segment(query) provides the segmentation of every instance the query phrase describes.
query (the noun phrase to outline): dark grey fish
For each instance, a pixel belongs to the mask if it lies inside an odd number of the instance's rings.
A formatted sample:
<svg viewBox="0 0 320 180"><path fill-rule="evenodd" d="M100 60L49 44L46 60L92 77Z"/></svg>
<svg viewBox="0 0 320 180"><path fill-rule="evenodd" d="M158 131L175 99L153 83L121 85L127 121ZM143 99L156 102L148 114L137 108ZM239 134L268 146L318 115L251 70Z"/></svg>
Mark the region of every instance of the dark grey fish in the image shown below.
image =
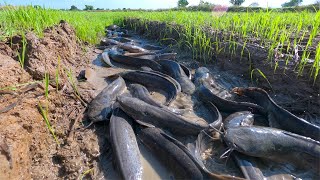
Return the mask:
<svg viewBox="0 0 320 180"><path fill-rule="evenodd" d="M169 110L178 115L182 115L185 113L184 110L177 109L168 107L161 104L153 99L152 98L150 95L149 91L143 85L137 84L130 84L128 87L128 89L133 97L137 98L149 104L160 108L164 108Z"/></svg>
<svg viewBox="0 0 320 180"><path fill-rule="evenodd" d="M168 148L170 148L167 153L162 156L160 156L161 160L168 163L172 163L162 159L163 158L170 158L167 156L175 155L182 163L189 163L187 164L186 164L188 169L190 168L190 164L192 165L191 168L192 167L196 166L201 173L203 177L203 179L222 180L238 180L243 179L238 177L228 175L220 174L213 173L209 171L199 159L195 158L193 154L189 151L187 147L179 141L158 128L147 128L142 130L144 134L141 134L141 132L138 132L138 137L143 143L144 144L155 153L159 152L155 150L159 149L157 148L162 148L162 151L164 151ZM176 171L180 171L174 168L178 166L177 164L171 164L167 166ZM175 167L171 168L172 165L175 166ZM153 143L154 144L149 144L149 143ZM187 159L185 155L187 155ZM158 144L158 147L154 147L157 146ZM190 176L189 178L186 179L190 179ZM178 153L180 154L175 154ZM190 162L192 161L193 163Z"/></svg>
<svg viewBox="0 0 320 180"><path fill-rule="evenodd" d="M232 149L242 153L250 156L264 158L272 160L278 162L285 162L283 163L291 162L293 165L304 168L309 168L313 169L317 172L320 172L319 166L320 152L320 143L312 139L285 131L277 129L267 127L251 126L240 126L240 127L227 128L223 136L222 136L225 143Z"/></svg>
<svg viewBox="0 0 320 180"><path fill-rule="evenodd" d="M265 179L265 178L262 172L259 168L256 162L256 159L253 159L252 157L241 154L241 153L234 152L233 151L232 156L234 158L242 172L244 176L248 179ZM230 115L223 121L224 127L226 129L230 128L234 128L242 126L249 126L253 125L254 121L254 116L251 112L247 111L240 111L242 112L237 112Z"/></svg>
<svg viewBox="0 0 320 180"><path fill-rule="evenodd" d="M154 153L155 156L171 170L175 175L175 179L203 179L204 177L199 169L190 158L186 153L177 146L162 135L163 132L157 128L146 128L138 130L137 134L138 137L145 146Z"/></svg>
<svg viewBox="0 0 320 180"><path fill-rule="evenodd" d="M176 57L177 53L163 53L161 49L159 52L156 52L152 54L147 55L143 55L139 56L139 58L153 60L157 61L158 60L166 59L170 59L174 60Z"/></svg>
<svg viewBox="0 0 320 180"><path fill-rule="evenodd" d="M142 168L143 170L142 164L140 160L140 153L135 134L132 128L132 119L121 110L118 108L114 110L112 115L110 119L110 137L112 150L117 168L123 179L134 180L142 179Z"/></svg>
<svg viewBox="0 0 320 180"><path fill-rule="evenodd" d="M191 80L192 78L192 74L189 68L184 65L180 63L179 64L180 66L183 70L187 77Z"/></svg>
<svg viewBox="0 0 320 180"><path fill-rule="evenodd" d="M195 90L195 86L191 81L179 64L177 62L169 60L160 60L158 61L157 61L161 66L163 70L163 72L167 74L176 80L181 86L181 90L187 94L192 94Z"/></svg>
<svg viewBox="0 0 320 180"><path fill-rule="evenodd" d="M122 43L118 41L113 39L107 38L103 38L100 43L100 45L119 45Z"/></svg>
<svg viewBox="0 0 320 180"><path fill-rule="evenodd" d="M244 155L240 153L236 152L233 152L233 156L241 170L243 174L246 179L255 180L259 180L266 179L262 172L259 168L257 164L255 159L252 158L254 157Z"/></svg>
<svg viewBox="0 0 320 180"><path fill-rule="evenodd" d="M110 25L106 27L107 30L111 30L114 31L120 28L119 26L115 25Z"/></svg>
<svg viewBox="0 0 320 180"><path fill-rule="evenodd" d="M102 60L108 65L111 67L116 67L113 63L109 56L109 50L105 51L101 54L101 56Z"/></svg>
<svg viewBox="0 0 320 180"><path fill-rule="evenodd" d="M320 141L320 127L310 123L303 119L298 117L276 104L273 100L268 94L267 92L260 88L251 87L247 88L242 88L238 87L231 90L239 95L244 95L249 97L255 100L255 102L266 110L268 114L268 119L271 127L275 127L280 126L280 128L291 132L312 138L315 140ZM276 123L276 126L272 125Z"/></svg>
<svg viewBox="0 0 320 180"><path fill-rule="evenodd" d="M200 131L209 127L208 123L201 119L189 120L177 115L170 111L166 109L160 108L149 104L136 98L129 97L123 96L118 96L117 101L119 104L120 108L139 123L143 125L160 127L168 130L173 133L184 135L197 135Z"/></svg>
<svg viewBox="0 0 320 180"><path fill-rule="evenodd" d="M197 87L197 91L196 89L197 94L201 101L206 102L210 102L217 106L218 109L224 112L250 111L254 113L256 113L264 115L266 114L265 110L261 107L255 104L246 102L238 102L226 99L224 98L229 94L228 91L218 85L215 81L210 74L208 69L204 67L201 67L196 70L194 77L194 82Z"/></svg>
<svg viewBox="0 0 320 180"><path fill-rule="evenodd" d="M119 46L118 47L127 51L128 51L132 53L147 52L149 51L141 47L134 45L130 43L121 43L117 45Z"/></svg>
<svg viewBox="0 0 320 180"><path fill-rule="evenodd" d="M142 46L144 49L151 50L159 50L164 49L160 46L159 46L148 44L146 44Z"/></svg>
<svg viewBox="0 0 320 180"><path fill-rule="evenodd" d="M199 85L201 86L197 88L197 93L200 99L205 102L206 101L212 102L212 103L216 105L219 110L226 112L248 111L249 111L253 113L261 114L265 115L266 113L265 109L262 107L256 104L247 102L238 102L230 100L225 99L218 96L213 92L212 88L208 87L207 85L203 84L204 85Z"/></svg>
<svg viewBox="0 0 320 180"><path fill-rule="evenodd" d="M162 76L166 78L173 83L176 87L178 92L181 92L181 87L179 83L174 79L170 76L166 74L162 73L158 71L155 71L148 67L144 66L140 68L140 70L149 72L157 74Z"/></svg>
<svg viewBox="0 0 320 180"><path fill-rule="evenodd" d="M236 112L230 115L225 119L223 120L224 128L226 129L234 127L245 126L249 126L253 125L254 119L254 114L248 111L243 111L239 112Z"/></svg>
<svg viewBox="0 0 320 180"><path fill-rule="evenodd" d="M128 38L122 37L116 37L112 38L109 38L115 40L122 43L129 43L130 42L131 43L135 41L133 40Z"/></svg>
<svg viewBox="0 0 320 180"><path fill-rule="evenodd" d="M161 108L163 108L163 104L162 106L158 101L157 103L150 95L149 91L143 85L137 84L130 84L128 87L128 89L133 97L137 98L151 105Z"/></svg>
<svg viewBox="0 0 320 180"><path fill-rule="evenodd" d="M196 69L194 76L194 84L197 86L199 86L205 83L209 86L214 83L214 81L211 75L210 74L210 70L205 67L198 67L200 68Z"/></svg>
<svg viewBox="0 0 320 180"><path fill-rule="evenodd" d="M131 81L129 82L141 84L147 88L152 90L159 91L157 92L165 91L168 96L166 100L165 105L170 105L171 101L175 100L177 95L179 92L179 90L177 86L174 81L176 80L169 78L154 72L140 71L128 71L121 74L121 76L127 81Z"/></svg>
<svg viewBox="0 0 320 180"><path fill-rule="evenodd" d="M126 85L122 77L119 77L115 80L105 88L92 100L88 106L88 116L92 122L95 122L107 120L110 117L113 107L112 107L118 95L123 93L126 87Z"/></svg>
<svg viewBox="0 0 320 180"><path fill-rule="evenodd" d="M122 55L119 53L115 51L110 51L109 53L109 57L114 61L121 64L129 66L134 68L139 69L139 68L144 66L149 67L155 71L161 71L161 65L154 61L153 60L143 59L135 57L126 56Z"/></svg>

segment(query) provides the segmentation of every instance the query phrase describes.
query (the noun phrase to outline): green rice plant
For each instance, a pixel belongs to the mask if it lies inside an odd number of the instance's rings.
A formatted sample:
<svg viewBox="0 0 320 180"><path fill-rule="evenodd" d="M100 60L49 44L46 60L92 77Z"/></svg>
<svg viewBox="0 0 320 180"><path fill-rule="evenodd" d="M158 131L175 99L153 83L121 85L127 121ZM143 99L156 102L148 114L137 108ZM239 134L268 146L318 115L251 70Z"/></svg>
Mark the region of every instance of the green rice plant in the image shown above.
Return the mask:
<svg viewBox="0 0 320 180"><path fill-rule="evenodd" d="M45 98L48 99L49 91L49 80L50 82L49 74L47 73L44 74L44 78L45 92Z"/></svg>
<svg viewBox="0 0 320 180"><path fill-rule="evenodd" d="M319 43L316 50L316 54L314 62L312 67L311 70L310 76L313 75L313 85L314 85L316 81L319 74L320 64L320 45Z"/></svg>
<svg viewBox="0 0 320 180"><path fill-rule="evenodd" d="M48 109L47 107L45 108L44 109L40 103L39 101L38 106L38 107L43 118L45 122L48 129L52 135L57 144L60 145L60 144L57 137L56 137L54 129L52 127L48 118Z"/></svg>
<svg viewBox="0 0 320 180"><path fill-rule="evenodd" d="M68 78L68 80L72 87L74 91L76 96L79 97L80 97L80 94L77 87L75 79L74 80L72 69L70 68L69 70L65 70Z"/></svg>
<svg viewBox="0 0 320 180"><path fill-rule="evenodd" d="M19 87L22 87L27 85L41 83L41 81L32 81L30 82L18 84L12 86L8 86L1 88L0 87L0 91L5 90L11 90L15 91L19 89Z"/></svg>
<svg viewBox="0 0 320 180"><path fill-rule="evenodd" d="M82 180L87 174L91 173L94 169L92 168L90 169L89 169L83 172L79 178L79 180Z"/></svg>
<svg viewBox="0 0 320 180"><path fill-rule="evenodd" d="M56 88L57 93L59 89L59 77L60 79L59 75L60 69L61 59L59 55L58 57L57 66L55 74L55 78Z"/></svg>
<svg viewBox="0 0 320 180"><path fill-rule="evenodd" d="M250 74L251 80L252 82L253 80L253 75L256 70L267 82L271 89L272 89L272 87L268 79L264 73L259 69L258 68L254 68L254 70L253 68Z"/></svg>
<svg viewBox="0 0 320 180"><path fill-rule="evenodd" d="M27 42L24 34L22 32L22 48L21 53L22 54L18 53L18 57L19 61L21 67L24 68L25 58L26 52Z"/></svg>

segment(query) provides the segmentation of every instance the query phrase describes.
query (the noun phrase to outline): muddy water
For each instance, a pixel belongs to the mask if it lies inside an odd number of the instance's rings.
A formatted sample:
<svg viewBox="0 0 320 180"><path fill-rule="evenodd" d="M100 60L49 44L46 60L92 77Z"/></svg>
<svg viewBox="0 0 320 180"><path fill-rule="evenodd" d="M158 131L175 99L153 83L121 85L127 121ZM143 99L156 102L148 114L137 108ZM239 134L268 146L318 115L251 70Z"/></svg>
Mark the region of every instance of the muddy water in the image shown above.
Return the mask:
<svg viewBox="0 0 320 180"><path fill-rule="evenodd" d="M201 155L203 161L206 167L211 171L216 173L220 173L243 177L241 171L236 165L231 156L227 156L225 159L220 156L228 150L220 140L214 140L210 139L205 141L207 144ZM182 110L184 117L191 121L196 121L200 120L207 121L212 118L210 114L210 110L193 96L188 96L180 93L175 100L169 106L169 108ZM86 75L87 81L95 87L95 94L97 94L112 81L106 77L122 72L129 68L118 64L116 66L122 68L105 68L106 64L98 56L86 70ZM267 161L263 161L257 160L259 168L267 179L292 179L295 177L303 178L308 177L312 179L318 177L310 172L298 170L288 165L281 165ZM147 148L138 142L141 155L141 159L143 166L143 179L174 179L173 173L166 169L156 157L156 155L150 153ZM219 71L216 67L212 66L207 67L219 85L226 90L230 90L234 87L246 87L250 85L250 82L238 77L232 75L228 72ZM151 91L152 98L161 103L165 103L166 95L163 91L159 90L157 91ZM107 179L118 179L117 174L112 166L112 163L108 163L107 167L108 171L107 175L105 175ZM194 145L196 137L175 137L186 145ZM144 40L137 36L133 38L141 46L147 44L155 44L149 41ZM234 99L239 98L226 91L224 96L228 99ZM278 95L278 97L284 101L292 100L290 98L285 96L285 95Z"/></svg>

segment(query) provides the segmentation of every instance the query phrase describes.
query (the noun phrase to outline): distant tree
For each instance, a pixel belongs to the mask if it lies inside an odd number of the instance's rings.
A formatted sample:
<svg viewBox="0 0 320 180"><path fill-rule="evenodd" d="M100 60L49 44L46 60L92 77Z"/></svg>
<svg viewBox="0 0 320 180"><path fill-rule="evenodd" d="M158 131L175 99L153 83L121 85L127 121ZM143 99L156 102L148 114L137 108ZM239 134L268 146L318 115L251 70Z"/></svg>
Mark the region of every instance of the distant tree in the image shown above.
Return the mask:
<svg viewBox="0 0 320 180"><path fill-rule="evenodd" d="M288 7L297 6L301 3L302 3L303 0L291 0L288 2L286 2L280 6L284 7Z"/></svg>
<svg viewBox="0 0 320 180"><path fill-rule="evenodd" d="M37 9L41 9L41 6L39 5L34 5L34 8Z"/></svg>
<svg viewBox="0 0 320 180"><path fill-rule="evenodd" d="M96 10L104 10L104 8L96 8Z"/></svg>
<svg viewBox="0 0 320 180"><path fill-rule="evenodd" d="M214 4L212 3L207 2L202 0L200 0L199 6L214 6Z"/></svg>
<svg viewBox="0 0 320 180"><path fill-rule="evenodd" d="M246 0L229 0L231 1L229 2L235 6L239 6Z"/></svg>
<svg viewBox="0 0 320 180"><path fill-rule="evenodd" d="M74 5L72 5L70 9L71 10L80 10Z"/></svg>
<svg viewBox="0 0 320 180"><path fill-rule="evenodd" d="M250 4L249 7L259 7L259 3L255 2L254 2Z"/></svg>
<svg viewBox="0 0 320 180"><path fill-rule="evenodd" d="M93 6L91 5L85 5L85 6L84 10L89 11L90 10L94 10Z"/></svg>
<svg viewBox="0 0 320 180"><path fill-rule="evenodd" d="M189 4L187 0L179 0L178 3L178 7L185 7Z"/></svg>

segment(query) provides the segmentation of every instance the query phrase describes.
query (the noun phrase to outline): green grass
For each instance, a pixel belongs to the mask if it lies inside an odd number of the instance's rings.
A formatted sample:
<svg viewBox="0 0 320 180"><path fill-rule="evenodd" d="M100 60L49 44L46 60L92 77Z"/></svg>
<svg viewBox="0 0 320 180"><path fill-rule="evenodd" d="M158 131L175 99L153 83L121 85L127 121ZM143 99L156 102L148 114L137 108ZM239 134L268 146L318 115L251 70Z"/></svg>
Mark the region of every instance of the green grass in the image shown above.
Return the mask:
<svg viewBox="0 0 320 180"><path fill-rule="evenodd" d="M309 74L315 81L319 73L319 47L314 40L316 36L320 34L320 11L316 13L306 12L286 12L286 13L267 11L269 12L226 13L220 16L215 15L209 12L166 11L162 12L128 11L130 12L95 12L73 11L64 11L48 9L35 9L31 7L24 7L14 8L10 7L0 11L0 38L9 37L16 34L22 34L27 31L33 30L38 36L42 36L43 29L55 25L61 20L65 20L75 28L76 34L79 40L88 42L93 44L98 43L100 39L104 34L104 27L111 24L117 24L122 25L124 18L132 17L141 19L140 24L131 24L133 29L140 25L148 29L148 21L158 21L183 25L186 31L179 32L181 38L174 40L181 46L185 46L192 51L194 58L208 62L211 58L213 54L226 53L233 55L236 51L237 47L242 46L241 56L246 50L246 46L251 43L256 43L265 48L269 53L268 57L260 61L272 60L274 56L274 48L279 47L277 52L293 55L295 46L303 47L301 59L295 70L301 75L304 73L308 58L315 59ZM318 47L314 57L309 56L311 47ZM203 31L203 27L211 28L213 35L209 35ZM161 39L170 39L163 32ZM222 45L228 41L228 47L224 48ZM290 58L286 58L286 65L292 60ZM177 31L172 25L170 31ZM278 65L273 68L277 69Z"/></svg>

